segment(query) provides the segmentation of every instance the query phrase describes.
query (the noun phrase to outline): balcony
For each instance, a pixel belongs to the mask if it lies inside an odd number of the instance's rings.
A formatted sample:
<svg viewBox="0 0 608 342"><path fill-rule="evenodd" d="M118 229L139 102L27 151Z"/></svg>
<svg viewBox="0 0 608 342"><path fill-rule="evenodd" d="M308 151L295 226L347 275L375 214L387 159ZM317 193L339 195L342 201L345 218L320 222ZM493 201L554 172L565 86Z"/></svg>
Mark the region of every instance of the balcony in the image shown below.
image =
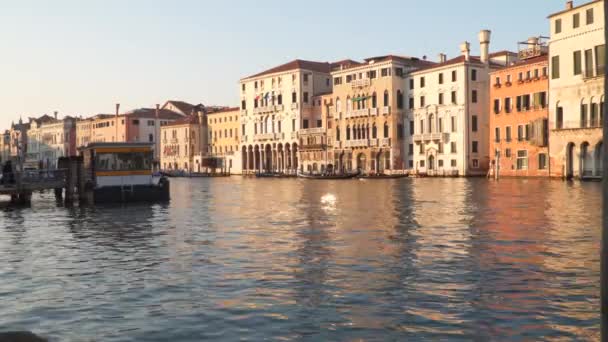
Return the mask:
<svg viewBox="0 0 608 342"><path fill-rule="evenodd" d="M325 128L321 127L315 127L317 128L312 128L304 129L300 130L299 133L300 136L308 134L321 134L325 133Z"/></svg>
<svg viewBox="0 0 608 342"><path fill-rule="evenodd" d="M585 71L583 76L584 80L589 80L597 78L602 77L605 75L605 71L603 67L598 67L594 70L595 69L591 69L585 70Z"/></svg>
<svg viewBox="0 0 608 342"><path fill-rule="evenodd" d="M240 142L242 143L246 143L247 141L247 136L245 135L240 137Z"/></svg>
<svg viewBox="0 0 608 342"><path fill-rule="evenodd" d="M370 79L359 79L351 82L351 87L354 88L359 88L368 87L372 84L371 83Z"/></svg>
<svg viewBox="0 0 608 342"><path fill-rule="evenodd" d="M383 139L379 139L379 146L382 147L386 147L390 146L391 140L390 138L381 138Z"/></svg>
<svg viewBox="0 0 608 342"><path fill-rule="evenodd" d="M277 111L282 110L283 106L281 105L269 105L269 106L254 108L253 113L254 114L260 114L273 113Z"/></svg>
<svg viewBox="0 0 608 342"><path fill-rule="evenodd" d="M418 142L427 141L427 142L434 141L440 141L445 142L449 141L450 134L448 133L435 133L416 134L413 137L414 142Z"/></svg>
<svg viewBox="0 0 608 342"><path fill-rule="evenodd" d="M423 140L423 135L421 134L415 134L417 135L413 135L413 141L416 142L422 142Z"/></svg>
<svg viewBox="0 0 608 342"><path fill-rule="evenodd" d="M381 115L389 115L391 112L391 107L389 106L384 106L386 107L382 107L381 113L383 114Z"/></svg>
<svg viewBox="0 0 608 342"><path fill-rule="evenodd" d="M281 105L277 105L273 106L275 107L275 111L283 111L284 109L284 105L280 104Z"/></svg>
<svg viewBox="0 0 608 342"><path fill-rule="evenodd" d="M378 116L379 110L378 112L378 108L370 108L369 113L370 116Z"/></svg>
<svg viewBox="0 0 608 342"><path fill-rule="evenodd" d="M602 128L603 126L598 117L594 120L590 121L583 121L579 120L567 121L557 122L553 123L553 130L564 130L587 129L595 129Z"/></svg>
<svg viewBox="0 0 608 342"><path fill-rule="evenodd" d="M378 145L378 139L370 139L369 142L369 146L372 147L377 147Z"/></svg>
<svg viewBox="0 0 608 342"><path fill-rule="evenodd" d="M346 113L345 118L350 118L365 117L369 116L369 109L360 109L358 110L353 110L351 111Z"/></svg>
<svg viewBox="0 0 608 342"><path fill-rule="evenodd" d="M296 132L291 132L291 139L297 139L298 137L298 133Z"/></svg>
<svg viewBox="0 0 608 342"><path fill-rule="evenodd" d="M241 116L246 116L247 114L247 110L241 110Z"/></svg>
<svg viewBox="0 0 608 342"><path fill-rule="evenodd" d="M257 134L254 136L254 140L257 141L264 141L273 140L277 139L277 134L275 133L266 133L262 134Z"/></svg>
<svg viewBox="0 0 608 342"><path fill-rule="evenodd" d="M297 110L299 107L298 108L298 103L292 103L291 105L291 109L293 110Z"/></svg>
<svg viewBox="0 0 608 342"><path fill-rule="evenodd" d="M369 146L369 141L366 139L359 139L357 140L346 140L344 146L347 147L352 147L350 148L359 147L365 147Z"/></svg>

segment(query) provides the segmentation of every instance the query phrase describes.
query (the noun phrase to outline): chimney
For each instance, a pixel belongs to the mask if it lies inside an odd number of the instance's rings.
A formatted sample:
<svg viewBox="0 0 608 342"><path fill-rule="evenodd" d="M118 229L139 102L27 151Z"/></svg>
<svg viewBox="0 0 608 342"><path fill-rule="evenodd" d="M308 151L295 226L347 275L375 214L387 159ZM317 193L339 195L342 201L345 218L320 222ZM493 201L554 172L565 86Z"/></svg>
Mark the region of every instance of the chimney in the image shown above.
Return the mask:
<svg viewBox="0 0 608 342"><path fill-rule="evenodd" d="M159 119L159 116L160 112L159 114L160 109L160 105L158 104L156 104L156 108L155 113L156 119Z"/></svg>
<svg viewBox="0 0 608 342"><path fill-rule="evenodd" d="M490 43L491 31L489 30L481 30L478 37L479 38L480 46L480 58L482 63L487 64L489 61L489 47Z"/></svg>
<svg viewBox="0 0 608 342"><path fill-rule="evenodd" d="M443 63L446 62L447 58L446 54L442 53L440 53L439 56L439 63Z"/></svg>
<svg viewBox="0 0 608 342"><path fill-rule="evenodd" d="M120 104L118 102L116 105L116 110L115 114L118 118L120 108Z"/></svg>
<svg viewBox="0 0 608 342"><path fill-rule="evenodd" d="M465 41L465 42L460 45L461 52L464 57L465 57L465 61L469 61L470 59L470 43Z"/></svg>
<svg viewBox="0 0 608 342"><path fill-rule="evenodd" d="M567 1L566 4L566 10L570 10L573 9L574 5L573 7L573 1Z"/></svg>
<svg viewBox="0 0 608 342"><path fill-rule="evenodd" d="M57 120L58 116L58 111L54 111L54 119Z"/></svg>
<svg viewBox="0 0 608 342"><path fill-rule="evenodd" d="M539 38L537 37L529 37L527 41L529 50L530 49L533 49L537 47L539 43Z"/></svg>

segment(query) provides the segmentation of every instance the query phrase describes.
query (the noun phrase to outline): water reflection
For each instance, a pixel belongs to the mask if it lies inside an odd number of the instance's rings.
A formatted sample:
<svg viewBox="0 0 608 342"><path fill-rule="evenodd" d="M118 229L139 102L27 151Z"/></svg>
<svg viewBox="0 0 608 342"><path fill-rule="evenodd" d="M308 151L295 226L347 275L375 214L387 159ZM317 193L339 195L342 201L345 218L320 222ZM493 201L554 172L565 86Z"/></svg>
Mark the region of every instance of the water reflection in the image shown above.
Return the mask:
<svg viewBox="0 0 608 342"><path fill-rule="evenodd" d="M598 339L599 267L600 185L538 180L505 180L493 183L482 179L439 179L317 182L298 180L248 180L235 178L176 180L172 182L173 199L169 205L144 205L85 208L57 206L50 195L37 195L31 208L3 208L0 213L0 287L0 326L28 329L62 340L97 338L104 340L188 340L285 339L337 340L472 339Z"/></svg>

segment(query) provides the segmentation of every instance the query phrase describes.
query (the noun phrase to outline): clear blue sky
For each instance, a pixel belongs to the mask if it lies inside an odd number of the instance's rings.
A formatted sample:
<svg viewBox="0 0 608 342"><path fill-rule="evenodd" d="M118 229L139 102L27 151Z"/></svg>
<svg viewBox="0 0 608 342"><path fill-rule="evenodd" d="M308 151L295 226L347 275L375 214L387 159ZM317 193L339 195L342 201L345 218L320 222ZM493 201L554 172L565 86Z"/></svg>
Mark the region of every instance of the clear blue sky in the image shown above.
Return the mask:
<svg viewBox="0 0 608 342"><path fill-rule="evenodd" d="M565 0L513 0L509 1L449 0L322 1L240 0L207 1L185 0L62 0L18 1L0 0L0 128L4 128L18 118L59 111L61 115L87 115L113 112L115 103L120 102L124 110L161 103L167 99L179 99L195 103L238 105L238 79L296 58L323 61L332 61L346 58L359 59L371 56L392 53L436 59L437 53L444 52L451 58L459 53L458 45L465 40L471 41L474 53L478 52L477 31L487 28L493 31L491 50L516 49L516 42L530 36L548 33L547 15L564 8Z"/></svg>

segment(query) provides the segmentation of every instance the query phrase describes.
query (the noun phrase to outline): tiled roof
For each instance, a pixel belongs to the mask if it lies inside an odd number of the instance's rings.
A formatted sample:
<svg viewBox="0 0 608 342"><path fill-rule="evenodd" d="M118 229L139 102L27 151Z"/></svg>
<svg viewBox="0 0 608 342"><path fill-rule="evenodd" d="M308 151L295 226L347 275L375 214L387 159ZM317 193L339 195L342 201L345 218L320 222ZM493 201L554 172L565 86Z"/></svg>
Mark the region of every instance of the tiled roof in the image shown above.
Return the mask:
<svg viewBox="0 0 608 342"><path fill-rule="evenodd" d="M214 111L208 111L207 114L209 115L226 113L227 112L231 112L238 111L241 109L238 107L223 107L225 108L218 109Z"/></svg>
<svg viewBox="0 0 608 342"><path fill-rule="evenodd" d="M169 100L163 105L163 109L167 104L170 104L176 107L185 115L190 115L192 111L193 108L200 105L195 105L182 101L173 100Z"/></svg>
<svg viewBox="0 0 608 342"><path fill-rule="evenodd" d="M548 63L548 56L549 55L545 54L543 55L531 58L520 60L507 66L505 66L505 69L500 70L502 71L512 68L516 68L532 64L541 63Z"/></svg>
<svg viewBox="0 0 608 342"><path fill-rule="evenodd" d="M186 117L181 117L180 119L176 120L164 125L163 127L173 126L177 126L189 124L196 124L200 123L199 120L199 116L197 115L190 115Z"/></svg>
<svg viewBox="0 0 608 342"><path fill-rule="evenodd" d="M140 108L124 114L119 116L121 117L126 115L130 118L156 118L156 108ZM184 117L183 116L172 111L165 109L159 109L159 115L158 115L160 119L177 120Z"/></svg>
<svg viewBox="0 0 608 342"><path fill-rule="evenodd" d="M579 9L579 8L594 4L594 3L602 1L603 0L595 0L588 2L575 6L571 9L565 9L563 10L549 15L548 18L551 18L558 15Z"/></svg>
<svg viewBox="0 0 608 342"><path fill-rule="evenodd" d="M366 66L370 66L369 62L373 60L375 64L387 61L394 61L398 62L414 67L419 68L423 68L435 65L436 63L431 61L423 60L416 57L401 56L395 55L386 55L380 56L372 57L364 59L365 63L352 64L344 67L340 70L346 70L359 67ZM333 69L333 71L341 71L337 69Z"/></svg>
<svg viewBox="0 0 608 342"><path fill-rule="evenodd" d="M296 59L296 60L287 63L267 70L244 78L243 79L248 79L270 74L278 73L293 70L302 69L326 73L330 73L331 69L331 65L326 62L319 62Z"/></svg>
<svg viewBox="0 0 608 342"><path fill-rule="evenodd" d="M435 63L419 69L412 72L416 73L421 71L425 71L452 65L463 63L465 62L465 56L462 55L446 61L441 63ZM470 56L468 63L482 64L480 57L476 56ZM503 67L505 66L497 63L491 63L489 64L494 67Z"/></svg>
<svg viewBox="0 0 608 342"><path fill-rule="evenodd" d="M340 61L332 62L331 65L331 70L337 70L341 68L343 69L364 65L364 63L363 63L349 59L345 59Z"/></svg>

